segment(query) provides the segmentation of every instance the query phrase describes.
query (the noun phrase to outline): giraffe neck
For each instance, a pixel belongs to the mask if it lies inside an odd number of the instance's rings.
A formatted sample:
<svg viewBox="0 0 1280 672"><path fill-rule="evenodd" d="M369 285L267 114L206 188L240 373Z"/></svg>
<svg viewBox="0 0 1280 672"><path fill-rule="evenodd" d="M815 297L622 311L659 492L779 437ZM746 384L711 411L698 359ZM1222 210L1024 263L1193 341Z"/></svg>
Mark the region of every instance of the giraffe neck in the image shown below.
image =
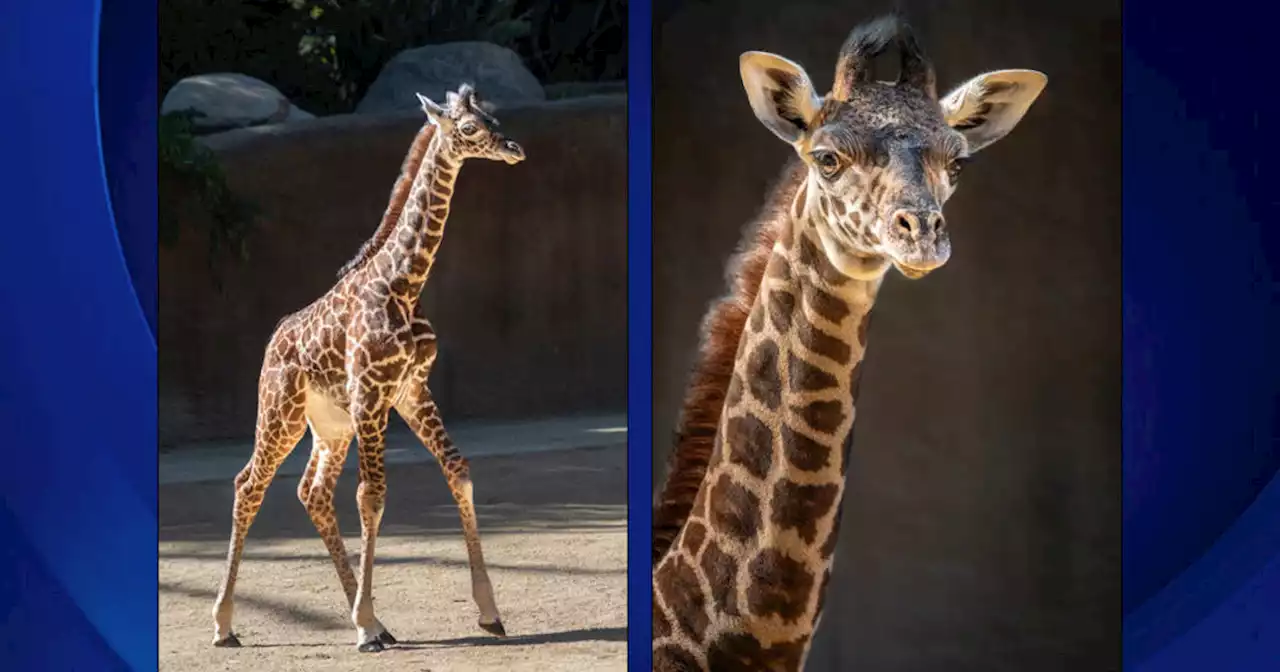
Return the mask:
<svg viewBox="0 0 1280 672"><path fill-rule="evenodd" d="M854 405L868 319L881 279L857 280L838 272L824 256L817 233L806 218L794 219L776 243L741 338L719 428L716 447L686 525L655 574L655 589L668 614L674 644L703 658L712 670L732 660L772 661L780 669L799 669L816 626L833 558L855 411ZM679 597L682 590L699 597Z"/></svg>
<svg viewBox="0 0 1280 672"><path fill-rule="evenodd" d="M388 282L394 294L408 303L416 303L431 270L441 243L457 176L462 162L450 154L448 145L442 134L438 133L432 139L395 227L371 267L375 276Z"/></svg>

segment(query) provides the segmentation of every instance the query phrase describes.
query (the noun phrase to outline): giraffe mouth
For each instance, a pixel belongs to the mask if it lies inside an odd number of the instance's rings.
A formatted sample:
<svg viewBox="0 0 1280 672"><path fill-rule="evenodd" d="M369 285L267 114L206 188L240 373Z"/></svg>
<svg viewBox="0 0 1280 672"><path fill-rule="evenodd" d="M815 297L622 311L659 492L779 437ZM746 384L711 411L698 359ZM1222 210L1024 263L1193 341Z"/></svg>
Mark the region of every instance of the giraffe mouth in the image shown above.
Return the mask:
<svg viewBox="0 0 1280 672"><path fill-rule="evenodd" d="M910 264L894 260L893 264L903 276L913 280L922 278L935 271L944 264L940 263L930 265L918 264Z"/></svg>
<svg viewBox="0 0 1280 672"><path fill-rule="evenodd" d="M895 264L896 268L906 277L910 279L919 279L924 277L930 273L930 270L912 268L912 267L900 264Z"/></svg>
<svg viewBox="0 0 1280 672"><path fill-rule="evenodd" d="M886 251L889 258L901 274L909 279L920 279L944 266L949 260L951 253L951 248L949 240L944 234L930 244L921 244L917 243L897 246L897 250L891 249Z"/></svg>

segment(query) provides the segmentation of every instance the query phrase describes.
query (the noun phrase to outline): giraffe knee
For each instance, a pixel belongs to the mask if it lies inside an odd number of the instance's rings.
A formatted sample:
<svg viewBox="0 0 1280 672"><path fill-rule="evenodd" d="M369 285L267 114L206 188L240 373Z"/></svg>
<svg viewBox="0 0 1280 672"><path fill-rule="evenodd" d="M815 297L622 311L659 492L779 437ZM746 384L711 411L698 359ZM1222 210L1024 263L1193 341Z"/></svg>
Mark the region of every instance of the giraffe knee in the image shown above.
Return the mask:
<svg viewBox="0 0 1280 672"><path fill-rule="evenodd" d="M449 476L450 480L460 485L464 483L470 483L469 461L460 454L455 453L444 467Z"/></svg>
<svg viewBox="0 0 1280 672"><path fill-rule="evenodd" d="M252 464L249 464L238 473L234 480L234 487L237 494L238 494L246 487L252 476Z"/></svg>
<svg viewBox="0 0 1280 672"><path fill-rule="evenodd" d="M384 481L369 479L361 482L357 488L357 502L360 507L369 507L375 510L381 510L385 502L387 488Z"/></svg>
<svg viewBox="0 0 1280 672"><path fill-rule="evenodd" d="M306 508L310 509L309 501L312 488L310 480L305 477L299 482L297 490L297 496L299 500Z"/></svg>

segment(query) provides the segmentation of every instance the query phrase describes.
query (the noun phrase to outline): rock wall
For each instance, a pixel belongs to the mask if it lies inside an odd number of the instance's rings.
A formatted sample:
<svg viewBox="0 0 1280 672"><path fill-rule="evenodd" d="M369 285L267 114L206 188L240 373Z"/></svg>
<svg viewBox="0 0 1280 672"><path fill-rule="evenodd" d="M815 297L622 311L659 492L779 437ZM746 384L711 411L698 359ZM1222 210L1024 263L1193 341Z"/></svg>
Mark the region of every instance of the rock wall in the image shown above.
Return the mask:
<svg viewBox="0 0 1280 672"><path fill-rule="evenodd" d="M523 145L530 159L517 167L481 161L468 162L460 177L441 257L423 294L426 312L440 334L441 354L430 381L447 420L472 417L507 418L621 409L626 405L626 96L582 98L497 111L505 132ZM222 162L233 190L256 203L263 213L246 264L227 266L223 290L214 287L208 272L203 212L186 192L160 194L191 213L191 225L176 248L160 250L159 431L163 447L191 440L253 436L256 383L265 344L279 318L310 303L332 285L337 270L376 228L405 152L423 120L417 112L400 115L344 115L279 126L242 129L205 138Z"/></svg>
<svg viewBox="0 0 1280 672"><path fill-rule="evenodd" d="M1046 3L950 0L908 4L924 48L936 59L942 90L983 71L1009 67L1037 68L1050 76L1047 89L1014 133L979 155L947 209L955 252L947 267L919 282L888 278L871 326L839 549L827 607L806 669L976 672L1118 670L1120 653L1121 426L1120 3L1116 0ZM738 74L738 55L752 49L774 51L804 64L821 88L829 87L839 46L849 29L890 5L847 0L786 2L707 0L682 3L655 29L654 320L654 466L660 478L700 318L708 302L723 291L722 266L790 151L752 116Z"/></svg>

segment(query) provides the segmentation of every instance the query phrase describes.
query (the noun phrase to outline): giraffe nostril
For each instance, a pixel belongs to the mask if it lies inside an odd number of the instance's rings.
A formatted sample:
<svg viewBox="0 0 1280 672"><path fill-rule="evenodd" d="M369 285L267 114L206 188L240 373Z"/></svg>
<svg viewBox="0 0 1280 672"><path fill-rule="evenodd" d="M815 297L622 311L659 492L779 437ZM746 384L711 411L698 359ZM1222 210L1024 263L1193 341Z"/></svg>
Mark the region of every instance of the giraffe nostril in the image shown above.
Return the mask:
<svg viewBox="0 0 1280 672"><path fill-rule="evenodd" d="M912 233L914 226L908 214L904 213L898 213L895 217L894 223L901 233L906 234Z"/></svg>

